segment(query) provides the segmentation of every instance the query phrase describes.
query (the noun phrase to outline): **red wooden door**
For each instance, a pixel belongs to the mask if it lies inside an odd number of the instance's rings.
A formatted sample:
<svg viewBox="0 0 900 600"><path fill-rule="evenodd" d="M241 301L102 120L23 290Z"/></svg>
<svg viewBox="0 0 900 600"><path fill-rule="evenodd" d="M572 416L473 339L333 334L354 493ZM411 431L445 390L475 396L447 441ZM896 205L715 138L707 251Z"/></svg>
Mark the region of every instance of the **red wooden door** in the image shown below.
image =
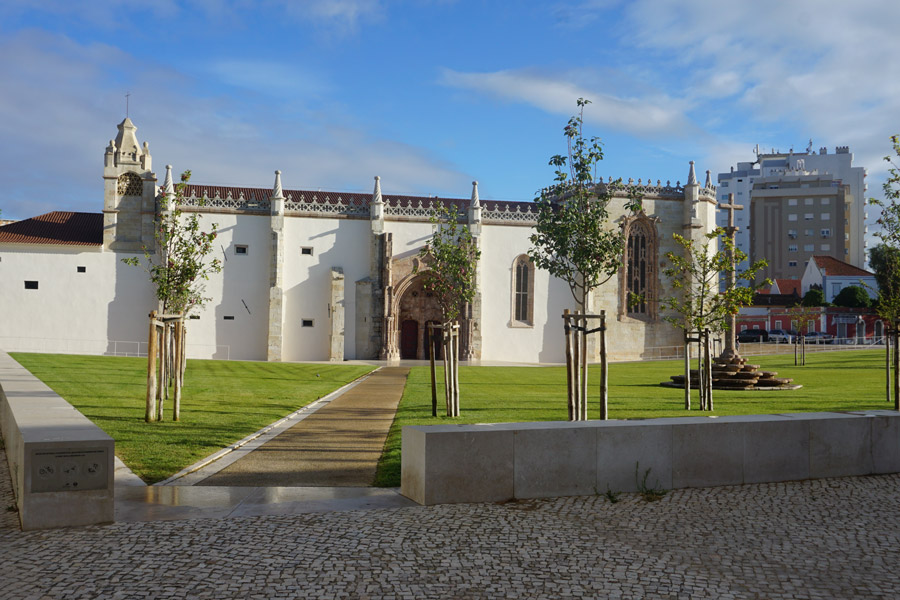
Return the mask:
<svg viewBox="0 0 900 600"><path fill-rule="evenodd" d="M402 322L400 336L400 351L401 359L414 359L418 358L417 354L418 350L418 325L417 321L409 319Z"/></svg>

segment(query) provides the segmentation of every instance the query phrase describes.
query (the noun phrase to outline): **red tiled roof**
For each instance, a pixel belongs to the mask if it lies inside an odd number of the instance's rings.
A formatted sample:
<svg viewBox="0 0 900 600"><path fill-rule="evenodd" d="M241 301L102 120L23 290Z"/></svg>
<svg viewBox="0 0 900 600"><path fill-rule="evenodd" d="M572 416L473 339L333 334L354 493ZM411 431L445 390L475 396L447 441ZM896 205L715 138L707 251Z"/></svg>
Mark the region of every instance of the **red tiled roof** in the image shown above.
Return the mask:
<svg viewBox="0 0 900 600"><path fill-rule="evenodd" d="M863 277L870 276L874 276L874 273L869 272L845 262L839 260L830 256L813 256L813 259L819 269L823 270L826 276L858 276Z"/></svg>
<svg viewBox="0 0 900 600"><path fill-rule="evenodd" d="M801 280L797 279L776 279L775 282L781 294L791 294L795 293L800 295L801 284Z"/></svg>
<svg viewBox="0 0 900 600"><path fill-rule="evenodd" d="M86 213L55 211L46 214L8 224L0 228L0 243L43 244L70 245L101 245L103 237L103 215L99 213Z"/></svg>

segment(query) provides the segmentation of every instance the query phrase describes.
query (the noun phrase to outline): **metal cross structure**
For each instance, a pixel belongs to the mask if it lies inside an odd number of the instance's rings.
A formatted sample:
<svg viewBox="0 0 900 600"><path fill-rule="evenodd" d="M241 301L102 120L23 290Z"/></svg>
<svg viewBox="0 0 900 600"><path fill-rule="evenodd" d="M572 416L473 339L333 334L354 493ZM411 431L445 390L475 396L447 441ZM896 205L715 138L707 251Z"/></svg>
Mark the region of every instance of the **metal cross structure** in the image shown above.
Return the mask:
<svg viewBox="0 0 900 600"><path fill-rule="evenodd" d="M730 240L732 249L729 258L731 269L728 282L729 289L733 288L736 284L735 264L733 250L735 239L735 233L740 229L734 225L734 210L743 210L744 206L735 204L733 194L728 194L728 203L722 203L718 204L718 208L728 210L728 225L725 229L726 234ZM725 336L725 345L721 356L724 358L734 358L740 355L736 349L736 318L733 314L729 316L728 325L728 330Z"/></svg>

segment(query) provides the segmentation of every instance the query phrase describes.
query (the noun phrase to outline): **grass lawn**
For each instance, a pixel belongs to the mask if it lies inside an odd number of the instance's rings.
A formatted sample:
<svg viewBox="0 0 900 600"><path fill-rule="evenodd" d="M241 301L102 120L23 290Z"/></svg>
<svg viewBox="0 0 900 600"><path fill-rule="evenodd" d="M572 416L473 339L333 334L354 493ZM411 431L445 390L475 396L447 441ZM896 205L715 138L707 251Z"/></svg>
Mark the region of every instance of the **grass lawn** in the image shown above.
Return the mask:
<svg viewBox="0 0 900 600"><path fill-rule="evenodd" d="M171 421L171 401L165 406L166 422L144 423L147 359L141 358L14 353L10 355L115 439L117 456L146 482L153 483L164 479L202 458L252 433L372 370L369 366L330 364L305 364L196 360L189 360L186 372L180 422Z"/></svg>
<svg viewBox="0 0 900 600"><path fill-rule="evenodd" d="M683 372L683 360L610 364L609 414L612 419L635 419L684 416L760 414L818 411L838 411L893 408L885 399L884 350L809 353L806 367L794 367L793 354L751 357L750 361L804 386L801 390L761 392L714 391L713 396L715 411L706 414L693 409L689 414L683 408L683 389L664 388L657 384ZM443 416L431 417L430 373L427 367L416 367L411 370L406 388L380 460L375 485L389 487L400 486L400 459L401 427L409 425L457 424L567 420L565 370L561 367L473 367L461 366L459 370L461 416L453 419ZM589 418L599 418L599 367L591 368L589 378ZM446 413L439 378L438 387L438 414ZM694 407L698 405L697 391L691 390Z"/></svg>

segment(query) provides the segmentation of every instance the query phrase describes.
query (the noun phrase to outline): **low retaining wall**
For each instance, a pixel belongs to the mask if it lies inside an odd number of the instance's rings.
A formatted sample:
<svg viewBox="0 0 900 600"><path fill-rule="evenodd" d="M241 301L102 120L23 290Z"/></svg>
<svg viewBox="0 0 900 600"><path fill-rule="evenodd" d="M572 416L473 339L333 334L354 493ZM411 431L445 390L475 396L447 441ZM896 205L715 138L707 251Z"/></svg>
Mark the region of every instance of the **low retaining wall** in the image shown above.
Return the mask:
<svg viewBox="0 0 900 600"><path fill-rule="evenodd" d="M886 410L848 413L809 413L723 417L689 417L627 421L551 422L472 425L414 426L403 427L401 494L421 504L500 501L514 499L637 491L636 468L639 463L640 477L650 468L647 485L666 489L702 487L900 472L900 413Z"/></svg>
<svg viewBox="0 0 900 600"><path fill-rule="evenodd" d="M0 350L0 428L4 441L21 524L24 530L103 523L114 521L114 440L6 354Z"/></svg>

